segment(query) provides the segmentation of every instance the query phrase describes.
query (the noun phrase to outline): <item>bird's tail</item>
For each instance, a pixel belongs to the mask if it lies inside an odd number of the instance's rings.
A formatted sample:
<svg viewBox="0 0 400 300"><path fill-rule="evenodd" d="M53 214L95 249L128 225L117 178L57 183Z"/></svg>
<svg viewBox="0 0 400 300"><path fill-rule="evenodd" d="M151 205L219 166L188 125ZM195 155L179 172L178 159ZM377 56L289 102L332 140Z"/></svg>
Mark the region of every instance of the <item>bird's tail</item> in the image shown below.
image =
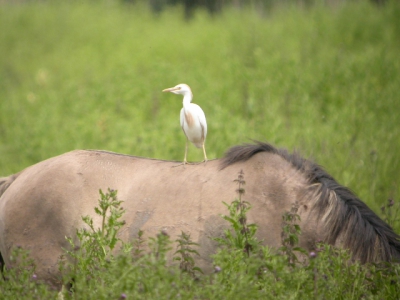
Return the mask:
<svg viewBox="0 0 400 300"><path fill-rule="evenodd" d="M202 148L203 144L202 142L197 142L199 143L192 143L198 148Z"/></svg>

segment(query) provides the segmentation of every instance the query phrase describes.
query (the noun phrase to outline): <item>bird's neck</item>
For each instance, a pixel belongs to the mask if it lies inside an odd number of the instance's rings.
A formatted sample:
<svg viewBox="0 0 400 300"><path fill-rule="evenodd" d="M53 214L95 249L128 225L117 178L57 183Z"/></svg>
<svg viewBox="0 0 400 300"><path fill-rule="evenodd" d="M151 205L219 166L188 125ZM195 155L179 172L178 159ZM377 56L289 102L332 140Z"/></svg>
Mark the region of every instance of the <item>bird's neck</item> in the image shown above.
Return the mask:
<svg viewBox="0 0 400 300"><path fill-rule="evenodd" d="M183 106L185 106L191 103L193 97L191 93L189 94L185 94L183 100Z"/></svg>

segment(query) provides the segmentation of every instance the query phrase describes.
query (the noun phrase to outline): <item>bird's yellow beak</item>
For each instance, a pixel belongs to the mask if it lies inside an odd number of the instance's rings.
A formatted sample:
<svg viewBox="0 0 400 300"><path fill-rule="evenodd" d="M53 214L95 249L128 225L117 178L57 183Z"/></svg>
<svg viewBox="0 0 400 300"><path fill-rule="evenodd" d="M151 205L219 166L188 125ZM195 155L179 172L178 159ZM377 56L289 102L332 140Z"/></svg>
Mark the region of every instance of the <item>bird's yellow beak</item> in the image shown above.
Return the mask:
<svg viewBox="0 0 400 300"><path fill-rule="evenodd" d="M179 87L171 87L173 88L168 88L161 91L164 92L173 92L174 91L182 89Z"/></svg>

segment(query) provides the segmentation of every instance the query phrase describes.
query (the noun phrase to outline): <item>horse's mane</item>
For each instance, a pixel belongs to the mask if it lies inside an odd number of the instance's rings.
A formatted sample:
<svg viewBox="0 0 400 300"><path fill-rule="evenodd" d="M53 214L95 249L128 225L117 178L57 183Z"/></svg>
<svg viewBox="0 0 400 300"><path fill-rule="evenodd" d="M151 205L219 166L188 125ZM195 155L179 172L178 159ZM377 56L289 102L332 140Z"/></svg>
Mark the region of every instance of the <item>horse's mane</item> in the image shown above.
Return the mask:
<svg viewBox="0 0 400 300"><path fill-rule="evenodd" d="M247 144L230 148L226 153L221 162L221 167L224 168L237 162L246 161L256 154L262 152L272 153L280 156L290 163L296 169L306 176L309 186L306 195L314 203L313 208L324 223L326 232L324 241L330 244L334 244L339 238L341 244L346 248L350 249L354 258L358 258L362 263L371 262L396 260L400 262L400 236L395 233L390 226L381 219L349 189L341 185L319 165L311 161L301 157L297 152L291 154L285 149L278 149L269 144L260 142L255 142L255 144Z"/></svg>

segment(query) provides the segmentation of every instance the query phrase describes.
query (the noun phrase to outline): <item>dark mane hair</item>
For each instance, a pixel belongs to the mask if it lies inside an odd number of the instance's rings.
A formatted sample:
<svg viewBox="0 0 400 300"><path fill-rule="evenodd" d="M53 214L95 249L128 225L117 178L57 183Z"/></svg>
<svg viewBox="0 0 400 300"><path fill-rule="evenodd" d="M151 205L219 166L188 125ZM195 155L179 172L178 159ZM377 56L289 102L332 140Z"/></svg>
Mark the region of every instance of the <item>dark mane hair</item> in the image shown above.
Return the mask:
<svg viewBox="0 0 400 300"><path fill-rule="evenodd" d="M278 149L267 143L256 141L255 144L247 144L230 148L226 153L221 162L221 169L238 162L245 161L258 153L263 152L273 153L282 157L303 174L307 179L309 186L306 196L313 202L312 208L323 221L326 232L324 241L330 244L334 244L339 239L344 247L350 249L354 258L360 259L361 263L393 260L400 261L400 236L395 233L390 226L381 219L349 189L341 185L319 165L311 161L301 157L297 152L291 154L285 149Z"/></svg>

